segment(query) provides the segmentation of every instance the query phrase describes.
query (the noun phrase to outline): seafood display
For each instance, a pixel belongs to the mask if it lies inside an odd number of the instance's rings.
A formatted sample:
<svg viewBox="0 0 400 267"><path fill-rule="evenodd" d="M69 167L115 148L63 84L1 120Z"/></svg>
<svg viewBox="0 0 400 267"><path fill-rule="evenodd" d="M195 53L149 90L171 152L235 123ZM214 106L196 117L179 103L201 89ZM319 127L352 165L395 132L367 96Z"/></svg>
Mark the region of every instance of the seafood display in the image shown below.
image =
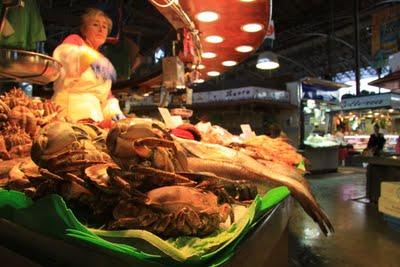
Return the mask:
<svg viewBox="0 0 400 267"><path fill-rule="evenodd" d="M216 144L206 143L216 139L209 138L190 124L183 125L178 129L191 132L197 141L179 138L161 122L151 119L129 118L114 123L108 131L89 121L74 123L58 116L60 109L52 103L29 99L17 88L0 97L0 187L20 191L35 200L49 194L59 194L73 210L83 208L96 218L96 223L109 230L140 229L152 232L163 238L183 236L208 236L226 222L236 222L232 205L249 205L258 194L278 185L286 185L305 210L314 220L325 234L334 231L331 223L318 204L300 170L295 167L304 160L294 148L283 140L260 136L241 142L232 137Z"/></svg>
<svg viewBox="0 0 400 267"><path fill-rule="evenodd" d="M262 163L265 161L271 161L281 163L285 163L291 166L297 166L304 160L303 156L298 153L296 149L285 140L281 137L277 138L272 138L265 135L261 135L248 139L243 142L241 152L246 153L255 159Z"/></svg>
<svg viewBox="0 0 400 267"><path fill-rule="evenodd" d="M28 97L21 89L14 88L0 97L0 159L7 160L22 157L29 156L33 138L38 134L40 128L53 121L60 120L59 115L61 108L50 101L35 100Z"/></svg>

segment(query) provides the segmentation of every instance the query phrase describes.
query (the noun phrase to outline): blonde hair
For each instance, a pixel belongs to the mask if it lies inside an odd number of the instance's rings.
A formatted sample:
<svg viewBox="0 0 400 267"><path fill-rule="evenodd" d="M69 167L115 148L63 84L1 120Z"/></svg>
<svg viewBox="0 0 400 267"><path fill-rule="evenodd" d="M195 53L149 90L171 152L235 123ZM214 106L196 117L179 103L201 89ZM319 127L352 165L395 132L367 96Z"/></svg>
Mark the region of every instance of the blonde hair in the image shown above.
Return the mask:
<svg viewBox="0 0 400 267"><path fill-rule="evenodd" d="M96 8L88 8L85 12L81 17L81 21L80 32L83 34L85 27L93 20L100 16L100 17L104 17L106 19L108 28L108 34L111 32L113 23L109 16L101 10Z"/></svg>

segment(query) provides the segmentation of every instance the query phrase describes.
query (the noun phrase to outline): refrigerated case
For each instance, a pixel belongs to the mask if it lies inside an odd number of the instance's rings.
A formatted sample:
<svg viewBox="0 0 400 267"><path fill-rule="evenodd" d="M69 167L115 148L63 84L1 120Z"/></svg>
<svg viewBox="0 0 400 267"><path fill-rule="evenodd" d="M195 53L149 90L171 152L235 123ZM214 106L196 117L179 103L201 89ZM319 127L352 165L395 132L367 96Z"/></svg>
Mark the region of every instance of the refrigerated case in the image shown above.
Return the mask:
<svg viewBox="0 0 400 267"><path fill-rule="evenodd" d="M333 116L335 111L339 109L338 89L345 85L335 83L328 81L308 78L301 81L300 86L300 112L301 116L300 123L300 142L299 146L303 151L303 155L307 158L309 163L307 169L313 173L332 172L337 171L338 166L339 148L339 144L333 139L331 135L334 131L333 127Z"/></svg>
<svg viewBox="0 0 400 267"><path fill-rule="evenodd" d="M378 124L380 128L380 132L384 134L386 141L383 151L390 154L394 154L399 132L400 132L400 95L393 93L383 93L342 99L341 106L341 111L335 115L334 121L334 125L338 125L340 124L345 127L346 132L345 139L346 142L353 147L354 152L361 153L367 146L370 135L374 132L374 125Z"/></svg>
<svg viewBox="0 0 400 267"><path fill-rule="evenodd" d="M346 135L344 138L349 145L352 145L354 150L361 153L367 146L369 139L370 135ZM383 136L386 140L383 151L390 154L395 154L396 152L395 150L397 142L399 135L388 134Z"/></svg>

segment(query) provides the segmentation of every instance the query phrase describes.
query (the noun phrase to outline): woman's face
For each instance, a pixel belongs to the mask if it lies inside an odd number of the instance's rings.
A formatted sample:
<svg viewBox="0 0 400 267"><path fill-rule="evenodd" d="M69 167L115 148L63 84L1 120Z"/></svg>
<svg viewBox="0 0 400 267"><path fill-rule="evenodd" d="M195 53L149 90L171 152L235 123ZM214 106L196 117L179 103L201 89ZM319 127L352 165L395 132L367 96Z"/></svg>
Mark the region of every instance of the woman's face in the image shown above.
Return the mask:
<svg viewBox="0 0 400 267"><path fill-rule="evenodd" d="M84 28L84 32L83 33L86 40L89 44L93 46L93 48L97 49L102 45L105 43L108 33L108 24L106 18L102 16L98 16L93 19L88 21Z"/></svg>

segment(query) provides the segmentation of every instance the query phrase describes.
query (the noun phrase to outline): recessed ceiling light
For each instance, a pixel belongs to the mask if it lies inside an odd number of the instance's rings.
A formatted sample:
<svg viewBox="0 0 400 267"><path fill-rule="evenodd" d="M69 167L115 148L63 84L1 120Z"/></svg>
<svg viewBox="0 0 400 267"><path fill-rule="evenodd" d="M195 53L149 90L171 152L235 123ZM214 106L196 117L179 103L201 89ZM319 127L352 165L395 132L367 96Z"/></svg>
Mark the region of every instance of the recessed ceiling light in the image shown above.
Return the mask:
<svg viewBox="0 0 400 267"><path fill-rule="evenodd" d="M230 60L222 62L222 65L225 66L229 67L237 65L237 62L235 61Z"/></svg>
<svg viewBox="0 0 400 267"><path fill-rule="evenodd" d="M258 23L248 23L250 24L246 24L241 27L242 30L246 32L250 32L251 33L261 31L263 29L263 25Z"/></svg>
<svg viewBox="0 0 400 267"><path fill-rule="evenodd" d="M256 0L239 0L242 2L254 2Z"/></svg>
<svg viewBox="0 0 400 267"><path fill-rule="evenodd" d="M217 13L210 11L205 11L197 14L196 17L199 21L206 22L212 22L218 20L219 16Z"/></svg>
<svg viewBox="0 0 400 267"><path fill-rule="evenodd" d="M244 45L243 46L239 46L234 49L237 51L243 53L247 53L252 51L253 49L253 47L252 46Z"/></svg>
<svg viewBox="0 0 400 267"><path fill-rule="evenodd" d="M194 83L199 84L200 83L204 83L205 80L203 79L198 79L194 81Z"/></svg>
<svg viewBox="0 0 400 267"><path fill-rule="evenodd" d="M196 64L192 65L192 69L196 69L201 70L205 68L205 66L203 64L195 65Z"/></svg>
<svg viewBox="0 0 400 267"><path fill-rule="evenodd" d="M220 74L220 72L216 71L211 71L207 73L208 76L212 76L213 77L221 75Z"/></svg>
<svg viewBox="0 0 400 267"><path fill-rule="evenodd" d="M202 55L203 58L208 58L206 59L214 58L216 57L216 53L210 52L203 52Z"/></svg>
<svg viewBox="0 0 400 267"><path fill-rule="evenodd" d="M216 35L209 35L211 36L207 36L205 39L205 41L209 42L210 43L222 43L224 40L224 38L220 36Z"/></svg>

